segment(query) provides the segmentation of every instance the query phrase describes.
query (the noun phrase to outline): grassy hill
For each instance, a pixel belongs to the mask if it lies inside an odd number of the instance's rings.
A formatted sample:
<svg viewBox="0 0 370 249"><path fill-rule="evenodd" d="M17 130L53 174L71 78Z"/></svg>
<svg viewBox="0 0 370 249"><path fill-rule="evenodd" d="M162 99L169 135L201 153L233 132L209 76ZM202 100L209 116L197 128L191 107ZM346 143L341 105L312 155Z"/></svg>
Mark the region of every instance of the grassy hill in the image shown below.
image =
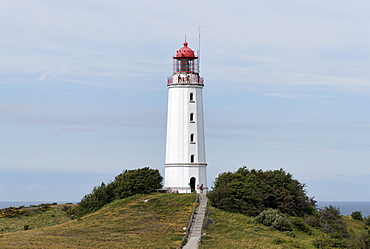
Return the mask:
<svg viewBox="0 0 370 249"><path fill-rule="evenodd" d="M39 215L32 215L28 217L10 218L1 218L0 223L3 219L10 220L13 224L22 223L26 219L30 229L26 231L4 232L0 234L0 248L177 248L183 237L184 232L183 227L187 226L192 210L195 199L195 195L191 194L182 195L176 194L153 194L149 195L138 195L113 202L96 212L76 220L65 222L64 224L62 220L57 221L62 224L53 225L56 219L56 214L52 214L45 212ZM44 226L39 223L36 229L36 223L37 217L49 217L51 221Z"/></svg>
<svg viewBox="0 0 370 249"><path fill-rule="evenodd" d="M56 208L33 213L28 216L21 216L13 218L0 218L0 248L136 248L177 248L180 244L184 234L183 227L187 226L195 200L195 194L153 194L149 195L137 195L110 203L98 211L75 220L70 220L61 209ZM309 231L303 231L293 226L293 231L281 232L254 222L254 218L236 213L232 213L209 207L207 219L209 219L208 226L202 239L201 248L226 248L230 249L237 248L271 249L284 248L339 248L370 248L370 240L369 247L355 246L363 242L370 229L366 226L364 221L355 220L348 216L343 217L351 237L344 239L333 238L329 235L322 232L319 228L309 227ZM29 225L29 230L23 231L24 225Z"/></svg>
<svg viewBox="0 0 370 249"><path fill-rule="evenodd" d="M208 207L208 217L211 221L207 229L203 230L205 234L202 239L201 249L210 248L214 249L219 248L237 249L241 248L266 249L312 248L370 248L369 233L369 227L366 226L364 221L355 220L348 216L343 216L342 218L346 224L350 234L350 238L338 239L324 233L319 228L309 227L309 231L301 231L293 226L293 231L282 232L254 222L254 218L241 214L224 211L212 207ZM369 243L364 246L366 237ZM299 220L304 218L294 218Z"/></svg>

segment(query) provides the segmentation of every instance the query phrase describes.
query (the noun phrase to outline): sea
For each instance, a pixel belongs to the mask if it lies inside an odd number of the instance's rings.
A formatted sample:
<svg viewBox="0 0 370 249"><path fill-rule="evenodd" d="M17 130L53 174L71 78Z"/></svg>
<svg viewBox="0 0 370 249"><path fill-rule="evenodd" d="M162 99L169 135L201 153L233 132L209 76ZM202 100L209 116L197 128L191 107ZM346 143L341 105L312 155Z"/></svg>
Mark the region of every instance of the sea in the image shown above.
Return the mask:
<svg viewBox="0 0 370 249"><path fill-rule="evenodd" d="M66 203L78 203L75 201L51 201L53 202L47 201L0 201L0 209L10 207L16 207L23 206L27 207L31 205L35 205L51 203L65 204Z"/></svg>
<svg viewBox="0 0 370 249"><path fill-rule="evenodd" d="M319 201L315 204L317 204L317 208L321 208L331 206L339 208L341 215L350 215L355 211L360 211L362 212L362 216L365 217L370 216L370 201Z"/></svg>

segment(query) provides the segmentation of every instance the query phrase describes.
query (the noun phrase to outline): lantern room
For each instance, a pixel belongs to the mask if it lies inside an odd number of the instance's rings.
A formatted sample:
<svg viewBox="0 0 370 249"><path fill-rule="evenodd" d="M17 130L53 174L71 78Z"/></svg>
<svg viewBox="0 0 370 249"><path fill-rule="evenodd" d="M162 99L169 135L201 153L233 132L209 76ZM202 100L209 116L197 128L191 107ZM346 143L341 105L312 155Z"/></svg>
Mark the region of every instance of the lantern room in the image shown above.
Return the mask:
<svg viewBox="0 0 370 249"><path fill-rule="evenodd" d="M194 52L190 47L189 49L188 44L189 43L185 42L183 43L184 47L180 48L176 53L176 56L173 57L173 73L199 73L199 70L198 57L196 57Z"/></svg>

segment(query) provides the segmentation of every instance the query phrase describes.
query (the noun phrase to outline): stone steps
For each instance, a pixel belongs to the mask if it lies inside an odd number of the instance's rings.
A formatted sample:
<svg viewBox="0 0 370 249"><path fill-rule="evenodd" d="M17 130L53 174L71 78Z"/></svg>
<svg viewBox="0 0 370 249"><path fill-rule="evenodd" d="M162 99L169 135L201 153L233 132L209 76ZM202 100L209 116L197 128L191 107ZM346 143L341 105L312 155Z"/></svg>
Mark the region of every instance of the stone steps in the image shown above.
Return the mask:
<svg viewBox="0 0 370 249"><path fill-rule="evenodd" d="M205 194L199 194L199 205L196 211L196 213L194 219L193 219L190 233L189 238L187 244L182 248L185 249L198 249L201 235L202 235L202 229L207 207L208 200Z"/></svg>

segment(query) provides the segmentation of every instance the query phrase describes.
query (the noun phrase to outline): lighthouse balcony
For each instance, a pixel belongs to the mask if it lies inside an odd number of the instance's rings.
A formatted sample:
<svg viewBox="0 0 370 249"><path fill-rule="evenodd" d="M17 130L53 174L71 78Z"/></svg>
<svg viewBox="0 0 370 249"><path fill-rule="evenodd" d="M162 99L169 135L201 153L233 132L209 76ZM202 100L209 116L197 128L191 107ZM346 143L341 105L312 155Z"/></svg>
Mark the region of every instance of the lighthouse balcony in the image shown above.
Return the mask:
<svg viewBox="0 0 370 249"><path fill-rule="evenodd" d="M167 80L167 85L199 85L203 86L204 84L204 79L203 77L193 76L191 77L168 77Z"/></svg>

